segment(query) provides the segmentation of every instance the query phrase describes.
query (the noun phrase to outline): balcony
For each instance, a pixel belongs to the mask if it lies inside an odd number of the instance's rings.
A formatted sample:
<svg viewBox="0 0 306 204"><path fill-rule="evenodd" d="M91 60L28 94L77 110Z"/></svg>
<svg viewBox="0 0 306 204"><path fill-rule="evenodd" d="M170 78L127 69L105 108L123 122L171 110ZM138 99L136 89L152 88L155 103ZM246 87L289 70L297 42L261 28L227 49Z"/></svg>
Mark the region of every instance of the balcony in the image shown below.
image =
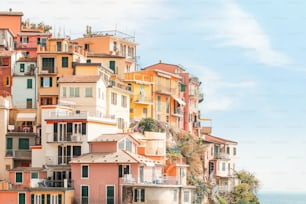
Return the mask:
<svg viewBox="0 0 306 204"><path fill-rule="evenodd" d="M48 156L44 157L46 158L46 165L61 166L68 166L70 161L74 158L80 156L78 155L69 156L65 155L66 156L59 155L61 156L55 155L51 155L53 156Z"/></svg>
<svg viewBox="0 0 306 204"><path fill-rule="evenodd" d="M127 81L138 81L150 83L152 82L152 76L149 76L145 74L137 73L126 73L125 76L124 80Z"/></svg>
<svg viewBox="0 0 306 204"><path fill-rule="evenodd" d="M174 110L172 110L171 114L174 116L178 117L182 117L183 115L183 109L180 107L175 107Z"/></svg>
<svg viewBox="0 0 306 204"><path fill-rule="evenodd" d="M136 95L132 97L134 98L133 99L134 103L143 104L148 104L148 105L153 103L152 97L149 97Z"/></svg>
<svg viewBox="0 0 306 204"><path fill-rule="evenodd" d="M230 156L227 154L220 152L219 153L215 153L214 156L215 159L221 159L226 160L230 160Z"/></svg>
<svg viewBox="0 0 306 204"><path fill-rule="evenodd" d="M124 177L120 178L120 184L137 184L154 185L180 185L181 183L179 178L175 176L163 176L156 178L148 180L142 180L144 181L137 180L135 176L131 174L125 174Z"/></svg>
<svg viewBox="0 0 306 204"><path fill-rule="evenodd" d="M53 133L53 138L51 135L51 139L49 135L48 136L48 143L82 143L83 141L82 135L80 134L75 134L67 132L64 134Z"/></svg>
<svg viewBox="0 0 306 204"><path fill-rule="evenodd" d="M171 95L171 88L169 87L157 85L156 88L156 90L155 91L160 94Z"/></svg>
<svg viewBox="0 0 306 204"><path fill-rule="evenodd" d="M112 88L122 90L130 94L132 93L131 91L131 87L124 83L121 83L115 80L110 80L108 86L108 88Z"/></svg>
<svg viewBox="0 0 306 204"><path fill-rule="evenodd" d="M49 188L53 188L51 187L58 188L73 188L73 181L70 179L56 180L42 179L44 180L40 180L37 184L38 185L33 187L36 188L40 188L38 189Z"/></svg>
<svg viewBox="0 0 306 204"><path fill-rule="evenodd" d="M11 149L7 149L5 152L5 156L7 157L11 157L15 159L24 160L31 160L31 150L27 150Z"/></svg>
<svg viewBox="0 0 306 204"><path fill-rule="evenodd" d="M27 42L29 43L16 42L15 46L16 45L15 49L16 48L17 50L24 49L32 49L36 50L38 46L37 43L38 42Z"/></svg>
<svg viewBox="0 0 306 204"><path fill-rule="evenodd" d="M197 121L198 122L193 122L193 128L201 128L201 122Z"/></svg>
<svg viewBox="0 0 306 204"><path fill-rule="evenodd" d="M39 71L39 75L45 75L56 74L55 70L57 69L53 66L51 67L42 67Z"/></svg>

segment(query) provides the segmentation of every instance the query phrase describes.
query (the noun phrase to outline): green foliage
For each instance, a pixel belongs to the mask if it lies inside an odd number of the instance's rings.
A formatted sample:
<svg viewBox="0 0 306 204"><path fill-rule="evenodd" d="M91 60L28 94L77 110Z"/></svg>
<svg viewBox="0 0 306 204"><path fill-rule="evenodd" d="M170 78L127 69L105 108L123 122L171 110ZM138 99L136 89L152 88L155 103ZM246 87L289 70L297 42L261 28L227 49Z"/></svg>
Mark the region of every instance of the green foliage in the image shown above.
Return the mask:
<svg viewBox="0 0 306 204"><path fill-rule="evenodd" d="M218 195L217 196L217 200L218 200L220 204L228 204L228 202L222 197Z"/></svg>
<svg viewBox="0 0 306 204"><path fill-rule="evenodd" d="M164 125L160 122L151 118L146 118L144 119L143 119L139 122L138 127L134 130L136 131L144 133L145 131L156 132L165 132L165 129Z"/></svg>
<svg viewBox="0 0 306 204"><path fill-rule="evenodd" d="M231 199L232 203L237 204L254 204L258 203L258 199L255 193L259 187L259 182L257 178L252 174L249 172L243 170L237 173L237 176L240 181L240 184L235 187L234 189L231 193Z"/></svg>

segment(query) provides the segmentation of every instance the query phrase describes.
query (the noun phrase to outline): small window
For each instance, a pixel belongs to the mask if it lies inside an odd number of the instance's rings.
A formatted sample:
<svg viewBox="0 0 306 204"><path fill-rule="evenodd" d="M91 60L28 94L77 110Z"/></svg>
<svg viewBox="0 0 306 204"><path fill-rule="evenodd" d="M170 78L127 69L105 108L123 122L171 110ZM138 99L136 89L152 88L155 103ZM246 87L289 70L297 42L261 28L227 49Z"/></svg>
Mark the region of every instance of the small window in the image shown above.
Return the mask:
<svg viewBox="0 0 306 204"><path fill-rule="evenodd" d="M122 95L121 102L121 106L126 108L127 106L127 97Z"/></svg>
<svg viewBox="0 0 306 204"><path fill-rule="evenodd" d="M88 175L89 171L88 173L89 169L88 165L83 165L82 168L82 178L88 178L89 177Z"/></svg>
<svg viewBox="0 0 306 204"><path fill-rule="evenodd" d="M64 68L68 68L68 57L62 57L62 67Z"/></svg>
<svg viewBox="0 0 306 204"><path fill-rule="evenodd" d="M109 67L112 71L113 70L114 73L116 73L115 62L116 61L109 61Z"/></svg>
<svg viewBox="0 0 306 204"><path fill-rule="evenodd" d="M145 189L134 189L134 202L145 202Z"/></svg>
<svg viewBox="0 0 306 204"><path fill-rule="evenodd" d="M111 95L111 102L113 105L117 105L117 94L112 92Z"/></svg>
<svg viewBox="0 0 306 204"><path fill-rule="evenodd" d="M19 150L29 150L29 139L27 138L19 138L19 142L18 144L19 146L18 145Z"/></svg>
<svg viewBox="0 0 306 204"><path fill-rule="evenodd" d="M27 89L32 89L32 83L33 85L32 80L32 79L27 79Z"/></svg>
<svg viewBox="0 0 306 204"><path fill-rule="evenodd" d="M23 181L23 173L21 172L16 172L15 177L16 184L17 183L22 183Z"/></svg>
<svg viewBox="0 0 306 204"><path fill-rule="evenodd" d="M33 103L32 98L27 98L26 101L26 105L27 109L29 109L33 108Z"/></svg>
<svg viewBox="0 0 306 204"><path fill-rule="evenodd" d="M70 87L70 97L79 97L79 88L77 87Z"/></svg>
<svg viewBox="0 0 306 204"><path fill-rule="evenodd" d="M37 179L38 177L38 172L31 172L31 179Z"/></svg>
<svg viewBox="0 0 306 204"><path fill-rule="evenodd" d="M25 193L18 193L18 204L26 204L26 197Z"/></svg>
<svg viewBox="0 0 306 204"><path fill-rule="evenodd" d="M236 148L234 146L233 150L233 154L236 155Z"/></svg>
<svg viewBox="0 0 306 204"><path fill-rule="evenodd" d="M57 51L62 51L62 42L57 42Z"/></svg>
<svg viewBox="0 0 306 204"><path fill-rule="evenodd" d="M89 88L85 88L85 97L93 97L93 93L91 92L93 92L91 87L87 87Z"/></svg>
<svg viewBox="0 0 306 204"><path fill-rule="evenodd" d="M227 147L227 154L230 154L230 147Z"/></svg>
<svg viewBox="0 0 306 204"><path fill-rule="evenodd" d="M87 59L86 62L87 63L91 63L91 59Z"/></svg>
<svg viewBox="0 0 306 204"><path fill-rule="evenodd" d="M226 166L225 162L222 162L222 171L225 171Z"/></svg>
<svg viewBox="0 0 306 204"><path fill-rule="evenodd" d="M25 70L25 64L21 63L20 66L20 72L22 72L22 74Z"/></svg>
<svg viewBox="0 0 306 204"><path fill-rule="evenodd" d="M62 96L65 97L66 97L66 87L63 87L62 90Z"/></svg>

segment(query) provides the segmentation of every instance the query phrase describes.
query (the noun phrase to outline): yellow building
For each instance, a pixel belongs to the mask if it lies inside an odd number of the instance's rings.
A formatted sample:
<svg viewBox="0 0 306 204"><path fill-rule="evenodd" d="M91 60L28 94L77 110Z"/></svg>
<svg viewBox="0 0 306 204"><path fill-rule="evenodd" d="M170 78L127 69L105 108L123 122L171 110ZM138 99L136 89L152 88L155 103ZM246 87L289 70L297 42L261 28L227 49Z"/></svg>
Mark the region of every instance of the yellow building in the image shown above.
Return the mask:
<svg viewBox="0 0 306 204"><path fill-rule="evenodd" d="M135 71L136 67L136 48L135 37L118 31L106 31L91 33L90 28L84 37L73 40L84 48L88 53L88 62L97 63L102 63L102 65L109 68L113 70L114 74L116 74L121 78L123 77L123 73Z"/></svg>
<svg viewBox="0 0 306 204"><path fill-rule="evenodd" d="M139 121L143 118L148 118L146 117L152 118L153 116L153 97L152 93L153 87L152 76L148 75L142 71L138 72L125 73L124 78L125 83L127 83L133 93L131 97L130 104L130 116L131 120Z"/></svg>
<svg viewBox="0 0 306 204"><path fill-rule="evenodd" d="M74 43L71 43L69 39L59 38L52 38L47 40L46 46L39 46L37 52L38 79L38 99L40 105L53 105L58 103L58 95L59 93L58 88L57 81L61 76L74 75L73 62L86 62L86 53L81 47Z"/></svg>

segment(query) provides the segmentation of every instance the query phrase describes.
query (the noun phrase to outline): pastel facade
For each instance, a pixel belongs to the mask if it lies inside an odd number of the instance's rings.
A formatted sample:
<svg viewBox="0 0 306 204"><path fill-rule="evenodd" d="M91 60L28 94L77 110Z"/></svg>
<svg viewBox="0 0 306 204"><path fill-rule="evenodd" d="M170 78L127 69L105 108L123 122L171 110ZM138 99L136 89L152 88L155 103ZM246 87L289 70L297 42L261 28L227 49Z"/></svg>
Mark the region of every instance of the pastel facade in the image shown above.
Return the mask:
<svg viewBox="0 0 306 204"><path fill-rule="evenodd" d="M90 143L91 147L91 153L79 157L71 161L71 166L73 173L73 178L75 185L80 187L75 189L75 193L78 203L143 203L192 203L193 188L183 185L177 177L164 177L163 170L163 164L158 161L147 158L136 153L137 149L140 144L134 137L127 134L104 134L99 137ZM100 174L101 170L103 170L104 174ZM153 137L154 133L151 133L151 138ZM150 148L150 144L146 147Z"/></svg>
<svg viewBox="0 0 306 204"><path fill-rule="evenodd" d="M136 44L134 41L135 37L126 34L119 31L105 31L92 33L88 30L86 35L83 35L86 37L76 39L74 41L81 45L84 49L88 51L88 58L93 62L98 62L107 67L111 69L116 74L121 78L123 77L123 73L136 71Z"/></svg>
<svg viewBox="0 0 306 204"><path fill-rule="evenodd" d="M182 66L178 65L164 63L160 61L159 63L143 68L146 70L161 70L173 74L179 75L181 78L179 85L180 93L175 97L179 97L177 101L183 100L184 102L182 109L183 119L183 125L182 129L196 136L200 136L200 131L201 125L200 120L199 103L203 101L203 94L200 90L201 83L197 77L192 77Z"/></svg>
<svg viewBox="0 0 306 204"><path fill-rule="evenodd" d="M0 187L0 203L12 203L25 204L29 203L38 204L44 203L57 204L70 204L73 202L74 194L74 190L66 188L52 188L48 187L46 182L47 176L46 169L40 168L14 168L9 171L9 178L10 184L4 181Z"/></svg>
<svg viewBox="0 0 306 204"><path fill-rule="evenodd" d="M58 38L52 38L47 40L46 46L38 46L37 55L38 79L39 84L38 89L38 97L40 105L53 105L58 103L58 96L59 92L58 88L57 83L58 78L62 76L73 75L73 62L86 62L86 52L79 47L78 45L70 43L70 39Z"/></svg>
<svg viewBox="0 0 306 204"><path fill-rule="evenodd" d="M146 74L146 73L139 71L141 72L136 72L126 73L124 76L124 81L130 88L133 94L131 97L130 102L130 119L133 121L139 121L144 118L153 118L153 80L152 76Z"/></svg>
<svg viewBox="0 0 306 204"><path fill-rule="evenodd" d="M37 90L38 85L36 73L36 58L20 58L20 59L16 61L13 71L13 76L12 80L13 84L12 89L13 100L13 104L14 108L21 109L36 109L37 107L36 101L37 103L38 88Z"/></svg>
<svg viewBox="0 0 306 204"><path fill-rule="evenodd" d="M22 12L15 12L10 9L9 11L1 11L0 14L0 28L5 28L10 29L12 33L14 36L19 32L21 31L21 22L23 14Z"/></svg>

